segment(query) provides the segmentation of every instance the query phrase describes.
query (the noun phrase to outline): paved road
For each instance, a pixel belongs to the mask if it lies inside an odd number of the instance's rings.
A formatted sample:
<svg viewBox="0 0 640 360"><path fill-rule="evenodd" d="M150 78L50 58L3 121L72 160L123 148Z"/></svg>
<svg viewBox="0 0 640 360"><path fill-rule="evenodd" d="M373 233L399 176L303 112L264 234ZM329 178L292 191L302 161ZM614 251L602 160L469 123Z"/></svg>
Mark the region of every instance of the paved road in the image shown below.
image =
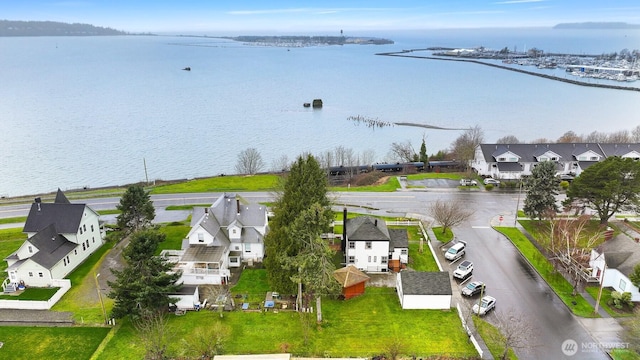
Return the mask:
<svg viewBox="0 0 640 360"><path fill-rule="evenodd" d="M455 199L463 201L476 212L468 223L455 229L456 237L469 242L466 258L474 262L474 278L486 282L488 293L498 299L496 312L487 316L487 320L496 323L499 317L506 318L522 315L535 327L537 336L529 340L533 346L526 351L518 351L519 359L609 359L606 355L597 349L593 352L580 352L578 357L567 357L562 351L562 342L572 339L579 345L596 343L589 333L522 257L509 241L490 227L492 221L496 222L499 215L504 215L503 225L513 226L516 203L522 205L522 199L518 199L517 194L479 191L461 191L447 187L434 191L412 191L388 193L373 193L347 192L332 194L339 208L346 205L350 211L388 216L428 218L427 213L428 206L437 200L451 201ZM198 204L211 204L220 193L188 194L154 195L152 199L157 209L156 222L184 220L189 212L166 211L164 207L171 205ZM118 198L84 200L95 210L112 209L119 202ZM0 208L0 217L26 216L29 204ZM239 193L252 202L266 202L272 199L271 193Z"/></svg>

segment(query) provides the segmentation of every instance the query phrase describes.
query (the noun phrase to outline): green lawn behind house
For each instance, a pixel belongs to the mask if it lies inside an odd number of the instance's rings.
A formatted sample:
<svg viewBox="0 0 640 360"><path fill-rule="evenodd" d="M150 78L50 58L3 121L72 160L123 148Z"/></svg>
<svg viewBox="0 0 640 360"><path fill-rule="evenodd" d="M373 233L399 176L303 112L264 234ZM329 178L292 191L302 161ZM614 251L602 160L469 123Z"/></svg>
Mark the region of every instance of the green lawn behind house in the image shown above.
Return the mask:
<svg viewBox="0 0 640 360"><path fill-rule="evenodd" d="M29 287L31 288L26 288L23 292L18 295L8 295L0 294L0 299L17 300L45 301L50 299L60 288L57 287L53 288L33 288Z"/></svg>
<svg viewBox="0 0 640 360"><path fill-rule="evenodd" d="M0 340L3 344L0 350L0 358L16 360L50 359L54 360L69 359L89 359L110 330L109 328L80 327L26 327L0 326Z"/></svg>

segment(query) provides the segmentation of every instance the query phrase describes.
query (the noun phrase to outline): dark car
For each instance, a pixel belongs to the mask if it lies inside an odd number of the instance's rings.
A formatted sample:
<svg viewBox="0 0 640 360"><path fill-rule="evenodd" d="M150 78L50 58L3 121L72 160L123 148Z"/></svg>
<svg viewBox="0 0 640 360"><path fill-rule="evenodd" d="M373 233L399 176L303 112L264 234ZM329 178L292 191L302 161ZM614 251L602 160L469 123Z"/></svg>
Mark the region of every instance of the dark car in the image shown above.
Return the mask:
<svg viewBox="0 0 640 360"><path fill-rule="evenodd" d="M484 291L485 287L484 283L480 281L475 281L468 283L461 291L462 295L469 296L471 297Z"/></svg>

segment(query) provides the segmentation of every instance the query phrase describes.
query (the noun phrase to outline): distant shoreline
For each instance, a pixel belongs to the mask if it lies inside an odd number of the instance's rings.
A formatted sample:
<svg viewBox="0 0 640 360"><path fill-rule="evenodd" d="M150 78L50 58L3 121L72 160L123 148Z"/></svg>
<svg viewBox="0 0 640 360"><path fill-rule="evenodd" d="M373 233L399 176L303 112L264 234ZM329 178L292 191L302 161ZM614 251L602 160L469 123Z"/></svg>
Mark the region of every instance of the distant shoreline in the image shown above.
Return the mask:
<svg viewBox="0 0 640 360"><path fill-rule="evenodd" d="M416 51L421 51L426 49L412 49L408 50L405 50L398 52L377 53L376 55L402 57L432 60L463 62L473 63L511 71L553 80L572 84L581 86L603 88L619 90L635 91L640 92L640 88L603 84L590 83L554 76L516 68L470 59L448 58L428 56L406 55L409 53Z"/></svg>

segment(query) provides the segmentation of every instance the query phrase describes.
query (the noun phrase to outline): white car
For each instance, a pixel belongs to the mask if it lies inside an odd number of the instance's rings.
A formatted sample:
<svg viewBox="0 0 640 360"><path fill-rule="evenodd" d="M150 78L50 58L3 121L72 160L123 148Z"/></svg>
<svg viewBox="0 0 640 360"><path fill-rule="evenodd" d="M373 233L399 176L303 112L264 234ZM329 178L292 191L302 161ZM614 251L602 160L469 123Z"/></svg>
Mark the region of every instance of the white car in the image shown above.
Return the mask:
<svg viewBox="0 0 640 360"><path fill-rule="evenodd" d="M479 304L475 304L472 309L473 313L477 314L480 316L486 315L489 311L495 309L496 301L495 297L489 296L485 296L481 299Z"/></svg>
<svg viewBox="0 0 640 360"><path fill-rule="evenodd" d="M473 264L470 260L465 260L461 262L457 268L453 273L453 277L464 281L465 280L472 275L473 269Z"/></svg>
<svg viewBox="0 0 640 360"><path fill-rule="evenodd" d="M459 241L448 249L444 255L444 257L448 260L452 261L456 260L461 257L465 254L466 242L464 241Z"/></svg>
<svg viewBox="0 0 640 360"><path fill-rule="evenodd" d="M498 186L500 185L500 181L492 178L485 178L483 181L484 184L487 185L492 184L490 185Z"/></svg>
<svg viewBox="0 0 640 360"><path fill-rule="evenodd" d="M460 186L476 186L478 185L476 180L470 179L461 179L460 182Z"/></svg>

